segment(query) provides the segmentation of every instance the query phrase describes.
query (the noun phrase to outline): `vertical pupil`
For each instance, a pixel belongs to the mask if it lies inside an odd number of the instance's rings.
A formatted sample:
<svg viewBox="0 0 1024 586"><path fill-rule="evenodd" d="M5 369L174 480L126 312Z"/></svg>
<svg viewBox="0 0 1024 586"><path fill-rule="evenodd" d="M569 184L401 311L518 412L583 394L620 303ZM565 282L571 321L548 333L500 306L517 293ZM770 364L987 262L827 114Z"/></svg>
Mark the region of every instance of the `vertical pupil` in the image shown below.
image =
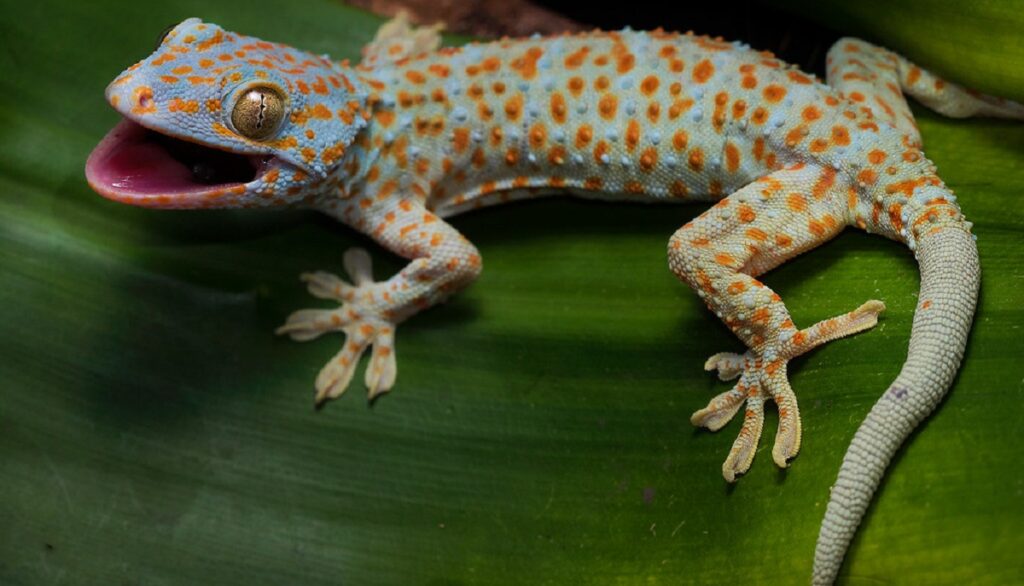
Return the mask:
<svg viewBox="0 0 1024 586"><path fill-rule="evenodd" d="M262 129L265 119L265 113L267 108L266 99L266 95L262 92L258 92L260 100L260 109L257 118L257 123L256 125L257 129Z"/></svg>

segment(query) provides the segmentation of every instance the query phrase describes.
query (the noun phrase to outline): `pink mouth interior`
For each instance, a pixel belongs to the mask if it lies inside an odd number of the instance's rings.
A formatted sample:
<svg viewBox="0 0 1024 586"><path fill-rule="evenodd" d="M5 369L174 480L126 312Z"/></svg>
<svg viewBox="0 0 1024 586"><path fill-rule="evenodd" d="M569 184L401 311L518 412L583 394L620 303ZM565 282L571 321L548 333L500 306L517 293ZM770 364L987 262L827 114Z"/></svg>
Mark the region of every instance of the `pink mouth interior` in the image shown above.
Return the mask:
<svg viewBox="0 0 1024 586"><path fill-rule="evenodd" d="M273 157L244 155L219 150L167 136L145 128L135 122L125 119L112 129L91 154L86 166L86 174L90 184L103 195L122 201L140 200L140 204L150 196L180 196L199 195L252 182L266 170Z"/></svg>

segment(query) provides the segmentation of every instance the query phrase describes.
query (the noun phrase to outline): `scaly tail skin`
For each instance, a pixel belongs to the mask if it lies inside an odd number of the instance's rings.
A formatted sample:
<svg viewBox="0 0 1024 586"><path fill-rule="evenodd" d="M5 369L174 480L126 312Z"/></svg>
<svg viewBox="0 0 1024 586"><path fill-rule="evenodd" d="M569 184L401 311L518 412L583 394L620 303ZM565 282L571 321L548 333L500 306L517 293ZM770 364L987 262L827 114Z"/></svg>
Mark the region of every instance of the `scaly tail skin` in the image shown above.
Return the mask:
<svg viewBox="0 0 1024 586"><path fill-rule="evenodd" d="M961 225L945 225L919 238L916 255L920 266L921 284L918 307L914 317L907 359L898 377L873 407L856 433L844 458L828 504L816 547L813 574L813 585L832 584L840 569L845 553L893 455L913 430L941 401L956 374L963 356L976 305L980 280L980 270L976 245L971 234Z"/></svg>

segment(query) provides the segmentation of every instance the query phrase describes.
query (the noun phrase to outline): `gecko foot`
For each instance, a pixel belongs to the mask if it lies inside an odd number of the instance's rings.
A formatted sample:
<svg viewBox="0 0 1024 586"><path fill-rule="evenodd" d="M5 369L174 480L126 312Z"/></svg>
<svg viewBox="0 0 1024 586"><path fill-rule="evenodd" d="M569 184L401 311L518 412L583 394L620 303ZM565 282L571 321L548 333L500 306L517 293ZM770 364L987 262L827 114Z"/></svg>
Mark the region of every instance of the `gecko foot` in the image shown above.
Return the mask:
<svg viewBox="0 0 1024 586"><path fill-rule="evenodd" d="M320 372L316 381L316 402L317 408L344 393L353 376L359 360L367 348L372 346L371 360L366 370L365 382L370 400L392 388L397 373L394 346L395 322L388 312L380 309L387 300L388 294L381 284L372 279L372 267L369 255L364 249L352 248L344 254L344 264L353 284L326 272L303 273L299 278L307 284L309 292L317 298L338 300L343 304L337 309L304 309L292 313L284 324L274 331L278 334L287 334L295 341L307 341L329 332L342 331L347 339L342 349Z"/></svg>
<svg viewBox="0 0 1024 586"><path fill-rule="evenodd" d="M832 340L866 330L876 325L878 315L886 308L881 301L871 300L852 312L826 320L800 331L783 330L773 349L748 350L745 354L721 353L713 355L705 364L705 371L717 370L720 380L740 379L732 389L713 398L705 408L694 413L691 418L692 424L715 432L728 423L746 402L744 422L723 466L723 475L727 482L733 482L750 468L762 432L765 400L774 400L778 407L780 421L772 454L776 464L784 469L799 451L801 440L801 422L796 398L788 381L787 372L788 361L820 345Z"/></svg>

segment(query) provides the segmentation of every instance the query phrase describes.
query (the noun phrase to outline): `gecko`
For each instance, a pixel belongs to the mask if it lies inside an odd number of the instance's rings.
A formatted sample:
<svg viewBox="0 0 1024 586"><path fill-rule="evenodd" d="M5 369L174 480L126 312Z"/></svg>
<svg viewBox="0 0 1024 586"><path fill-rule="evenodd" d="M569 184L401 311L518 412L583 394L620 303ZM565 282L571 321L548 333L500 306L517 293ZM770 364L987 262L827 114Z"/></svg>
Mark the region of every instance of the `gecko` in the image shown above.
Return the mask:
<svg viewBox="0 0 1024 586"><path fill-rule="evenodd" d="M480 207L554 194L627 202L714 202L709 209L674 232L667 244L668 266L747 347L746 353L716 353L703 365L724 380L739 380L690 417L694 425L718 431L743 409L742 426L721 470L726 481L735 482L752 464L762 430L765 402L775 401L780 419L771 458L787 468L801 447L801 418L787 374L787 362L821 344L874 327L885 305L878 299L809 327L797 328L781 298L757 277L853 227L897 241L914 251L922 279L905 365L868 414L848 448L833 486L815 550L812 583L831 584L890 460L909 434L941 401L960 365L978 297L980 270L974 237L953 193L927 158L905 94L946 116L1024 119L1024 106L950 83L883 48L852 38L840 39L828 52L826 82L745 44L686 33L623 30L513 39L440 48L439 27L414 27L402 15L383 26L355 64L242 35L192 17L164 31L154 52L119 75L106 89L106 99L123 118L102 140L86 162L86 178L93 189L113 201L152 208L306 208L324 212L410 262L383 282L373 278L369 254L358 247L342 255L349 280L321 270L300 275L313 296L338 302L336 309L299 309L276 332L300 341L339 331L346 341L315 379L317 405L336 398L348 388L362 356L371 349L364 380L371 400L395 386L397 325L470 284L482 271L481 254L447 219Z"/></svg>

